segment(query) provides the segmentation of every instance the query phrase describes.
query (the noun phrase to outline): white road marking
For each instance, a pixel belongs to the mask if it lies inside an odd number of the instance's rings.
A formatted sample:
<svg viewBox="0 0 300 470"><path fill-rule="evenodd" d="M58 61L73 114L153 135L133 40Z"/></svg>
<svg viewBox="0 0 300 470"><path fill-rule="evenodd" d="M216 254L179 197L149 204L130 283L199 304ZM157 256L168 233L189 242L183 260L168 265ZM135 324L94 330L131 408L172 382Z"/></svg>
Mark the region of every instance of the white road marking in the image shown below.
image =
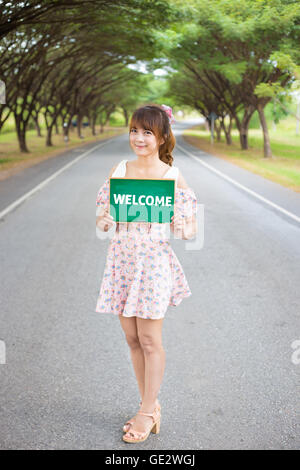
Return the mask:
<svg viewBox="0 0 300 470"><path fill-rule="evenodd" d="M41 189L47 185L51 181L80 160L85 157L92 152L97 149L111 141L114 137L105 142L100 143L91 149L85 152L70 162L65 165L57 171L36 186L32 189L16 200L0 212L0 219L7 215L7 214L13 210L27 199L33 194Z"/></svg>
<svg viewBox="0 0 300 470"><path fill-rule="evenodd" d="M225 174L197 157L180 145L176 143L176 147L177 147L182 151L195 160L196 162L201 164L210 170L214 172L224 179L230 182L234 185L240 188L258 199L271 206L280 212L291 218L300 224L300 217L288 211L282 207L265 198L254 191L253 191Z"/></svg>

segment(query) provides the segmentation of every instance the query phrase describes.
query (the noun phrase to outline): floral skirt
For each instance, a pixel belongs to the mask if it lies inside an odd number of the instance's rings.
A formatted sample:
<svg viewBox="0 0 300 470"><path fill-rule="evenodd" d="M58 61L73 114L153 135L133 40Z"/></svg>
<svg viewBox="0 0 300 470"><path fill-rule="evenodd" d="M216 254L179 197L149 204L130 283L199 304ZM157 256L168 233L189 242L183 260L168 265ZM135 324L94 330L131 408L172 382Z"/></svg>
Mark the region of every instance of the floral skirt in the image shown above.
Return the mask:
<svg viewBox="0 0 300 470"><path fill-rule="evenodd" d="M181 264L172 248L169 240L154 240L150 238L139 239L128 234L125 238L121 239L117 237L112 238L109 244L105 267L95 311L101 313L111 313L128 317L137 317L147 319L158 319L163 318L168 306L177 306L186 297L190 296L191 292Z"/></svg>

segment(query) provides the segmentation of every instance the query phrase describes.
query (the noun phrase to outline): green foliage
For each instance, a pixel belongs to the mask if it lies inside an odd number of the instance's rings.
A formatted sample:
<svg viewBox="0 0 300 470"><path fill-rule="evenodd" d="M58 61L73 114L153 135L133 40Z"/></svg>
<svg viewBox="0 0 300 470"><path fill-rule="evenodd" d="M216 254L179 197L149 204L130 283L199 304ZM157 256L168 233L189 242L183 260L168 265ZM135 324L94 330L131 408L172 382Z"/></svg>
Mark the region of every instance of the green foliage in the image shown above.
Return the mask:
<svg viewBox="0 0 300 470"><path fill-rule="evenodd" d="M288 116L288 112L281 106L273 100L271 104L271 113L273 120L276 124L278 124L280 120L287 116ZM279 96L278 99L282 104L286 104L285 101L285 96Z"/></svg>
<svg viewBox="0 0 300 470"><path fill-rule="evenodd" d="M261 83L256 86L255 90L255 94L259 97L273 97L280 93L284 92L284 88L281 87L280 83L276 82L274 83Z"/></svg>
<svg viewBox="0 0 300 470"><path fill-rule="evenodd" d="M238 116L242 117L247 104L272 98L265 110L267 118L276 122L284 116L276 99L287 107L289 103L288 92L295 81L300 79L300 50L299 46L300 2L288 0L191 0L184 2L177 0L120 0L103 2L95 0L78 9L76 1L69 12L60 9L59 1L54 16L48 15L49 22L35 23L35 32L29 27L20 26L18 32L22 37L12 36L14 47L5 59L17 70L16 63L24 64L24 68L17 78L8 82L8 96L19 96L12 108L19 114L26 103L25 118L35 114L33 103L46 103L40 113L49 112L49 122L55 109L53 105L63 105L63 110L77 114L82 109L86 115L96 113L98 121L104 122L109 114L111 125L124 125L124 113L129 117L136 107L145 103L166 103L175 108L214 110L219 114L231 108L239 111ZM158 68L165 68L167 76L157 77L152 73ZM49 71L38 95L34 94L45 74L45 69ZM259 127L258 116L255 112L249 125ZM146 74L133 69L141 63L146 66ZM88 74L99 64L103 66L98 74ZM62 28L59 21L51 25L52 18L63 20ZM24 37L29 49L24 56ZM72 21L74 12L81 13L76 16L76 25ZM47 43L38 40L40 34L43 39L47 38ZM52 86L58 91L51 95Z"/></svg>
<svg viewBox="0 0 300 470"><path fill-rule="evenodd" d="M246 61L235 62L233 68L231 61L228 61L228 63L220 64L216 64L216 65L212 67L212 69L224 76L232 85L241 83L244 74L246 70L248 65Z"/></svg>
<svg viewBox="0 0 300 470"><path fill-rule="evenodd" d="M270 55L270 60L274 62L275 62L277 68L287 72L287 73L292 72L292 74L294 70L296 66L296 65L289 54L286 53L281 51L276 51Z"/></svg>
<svg viewBox="0 0 300 470"><path fill-rule="evenodd" d="M120 127L125 126L125 122L124 115L119 111L115 111L110 117L109 121L109 125L112 126Z"/></svg>

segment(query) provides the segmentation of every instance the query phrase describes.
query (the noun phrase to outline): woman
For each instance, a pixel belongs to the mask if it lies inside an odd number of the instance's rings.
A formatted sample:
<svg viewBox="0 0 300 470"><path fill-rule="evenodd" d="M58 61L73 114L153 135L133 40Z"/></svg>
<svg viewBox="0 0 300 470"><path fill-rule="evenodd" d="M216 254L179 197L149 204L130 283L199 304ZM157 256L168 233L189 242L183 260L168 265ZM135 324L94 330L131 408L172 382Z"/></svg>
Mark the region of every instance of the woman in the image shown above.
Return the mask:
<svg viewBox="0 0 300 470"><path fill-rule="evenodd" d="M160 429L161 408L157 398L164 374L165 364L165 353L162 343L162 328L164 315L169 305L177 306L186 297L190 296L191 292L180 262L171 247L167 232L167 224L140 222L116 223L116 232L109 245L105 268L96 307L96 312L118 314L130 350L131 358L141 397L140 408L136 415L125 424L123 440L132 443L141 442L148 438L150 432L158 433ZM96 204L103 209L96 223L100 230L107 231L115 225L114 219L109 213L109 177L117 177L151 179L175 178L175 205L170 227L175 236L184 239L194 238L196 231L196 221L197 201L194 191L188 187L177 167L172 166L173 158L171 153L175 145L175 138L171 130L172 110L167 106L150 105L138 108L133 114L129 125L130 145L138 159L130 161L123 160L111 170L109 176L98 192Z"/></svg>

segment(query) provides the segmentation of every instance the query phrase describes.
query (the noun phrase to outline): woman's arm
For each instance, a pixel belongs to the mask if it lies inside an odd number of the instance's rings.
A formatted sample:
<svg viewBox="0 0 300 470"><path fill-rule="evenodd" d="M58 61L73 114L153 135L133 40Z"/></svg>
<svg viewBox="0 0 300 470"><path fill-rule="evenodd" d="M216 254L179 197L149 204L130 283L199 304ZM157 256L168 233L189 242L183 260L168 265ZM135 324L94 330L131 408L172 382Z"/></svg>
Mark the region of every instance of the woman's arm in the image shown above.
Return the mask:
<svg viewBox="0 0 300 470"><path fill-rule="evenodd" d="M112 216L108 213L107 209L104 209L102 208L98 217L97 215L96 222L96 226L101 230L105 232L106 232L113 226L115 222Z"/></svg>
<svg viewBox="0 0 300 470"><path fill-rule="evenodd" d="M197 225L196 218L194 215L190 218L185 219L185 224L183 232L183 239L193 239L197 233Z"/></svg>
<svg viewBox="0 0 300 470"><path fill-rule="evenodd" d="M176 238L186 239L193 239L195 236L197 232L197 225L196 218L193 214L193 216L189 218L180 218L173 215L171 219L171 222L170 227L173 233L175 234Z"/></svg>
<svg viewBox="0 0 300 470"><path fill-rule="evenodd" d="M170 227L175 236L184 239L190 239L194 238L197 232L197 224L195 215L189 218L185 218L174 215L171 219L172 221ZM177 188L188 189L188 186L182 174L179 171L177 182Z"/></svg>

